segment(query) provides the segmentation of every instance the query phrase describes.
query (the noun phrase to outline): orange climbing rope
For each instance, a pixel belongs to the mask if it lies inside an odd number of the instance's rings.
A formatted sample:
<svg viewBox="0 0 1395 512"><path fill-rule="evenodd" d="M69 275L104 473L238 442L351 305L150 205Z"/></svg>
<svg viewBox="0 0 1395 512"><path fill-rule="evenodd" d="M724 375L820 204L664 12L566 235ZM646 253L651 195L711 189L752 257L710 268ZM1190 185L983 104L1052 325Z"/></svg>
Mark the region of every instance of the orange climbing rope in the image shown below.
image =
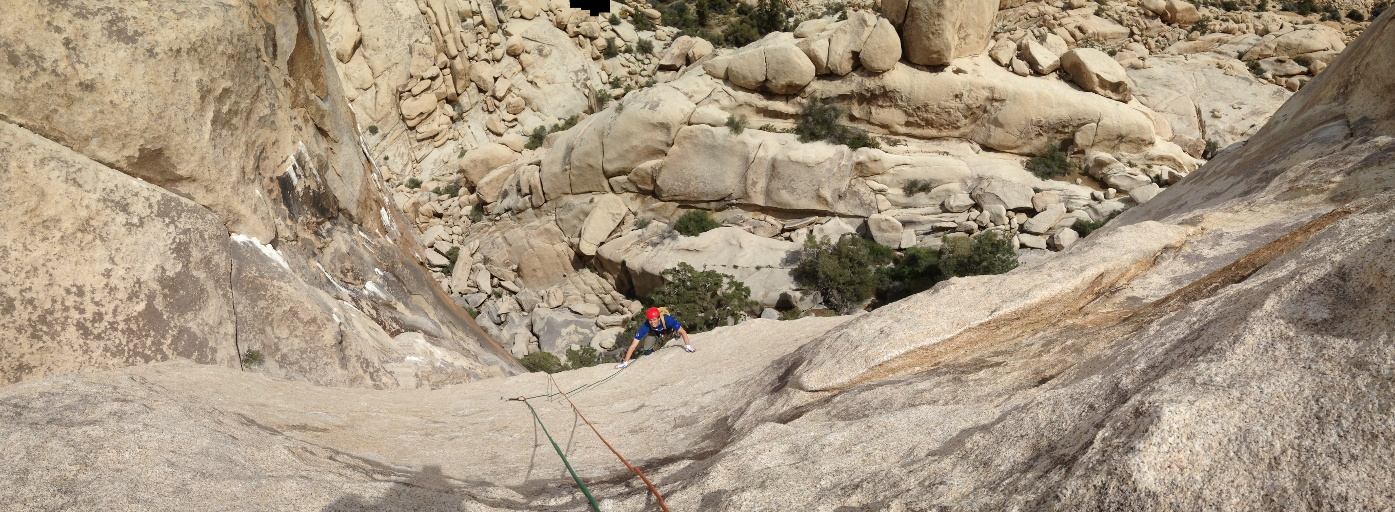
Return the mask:
<svg viewBox="0 0 1395 512"><path fill-rule="evenodd" d="M548 376L553 386L557 388L558 392L571 406L579 417L587 424L606 446L613 453L617 456L624 465L639 476L648 487L649 491L656 497L659 507L665 512L670 512L659 492L642 471L628 462L613 447L586 418L577 407L561 389L551 375Z"/></svg>

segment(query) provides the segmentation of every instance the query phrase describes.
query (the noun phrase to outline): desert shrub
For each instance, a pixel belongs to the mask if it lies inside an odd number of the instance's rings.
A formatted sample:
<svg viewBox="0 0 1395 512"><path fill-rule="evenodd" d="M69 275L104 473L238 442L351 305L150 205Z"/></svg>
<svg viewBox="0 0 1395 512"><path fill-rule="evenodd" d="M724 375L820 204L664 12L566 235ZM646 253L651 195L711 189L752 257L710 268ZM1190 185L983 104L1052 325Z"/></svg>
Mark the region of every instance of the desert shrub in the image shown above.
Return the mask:
<svg viewBox="0 0 1395 512"><path fill-rule="evenodd" d="M910 179L903 186L903 193L907 196L913 196L922 193L929 193L934 187L932 183L926 180L916 179Z"/></svg>
<svg viewBox="0 0 1395 512"><path fill-rule="evenodd" d="M635 27L637 31L653 31L656 27L653 21L649 19L646 15L641 12L637 12L630 17L632 23Z"/></svg>
<svg viewBox="0 0 1395 512"><path fill-rule="evenodd" d="M805 317L807 314L806 312L797 308L793 308L780 312L779 316L779 320L783 321L794 320Z"/></svg>
<svg viewBox="0 0 1395 512"><path fill-rule="evenodd" d="M912 247L905 250L892 265L881 267L878 271L883 275L882 284L877 293L879 300L884 303L893 302L928 289L946 278L945 274L941 271L939 253L918 247Z"/></svg>
<svg viewBox="0 0 1395 512"><path fill-rule="evenodd" d="M764 124L757 128L759 130L774 133L779 132L779 129L772 124L766 123L768 124Z"/></svg>
<svg viewBox="0 0 1395 512"><path fill-rule="evenodd" d="M375 135L380 132L378 126L374 125L370 125L367 129L368 131L371 135Z"/></svg>
<svg viewBox="0 0 1395 512"><path fill-rule="evenodd" d="M531 372L557 373L566 369L566 368L557 356L548 352L536 352L538 353L529 354L519 359L520 363Z"/></svg>
<svg viewBox="0 0 1395 512"><path fill-rule="evenodd" d="M412 177L414 178L409 178L404 182L404 186L409 189L418 189L422 184L422 180Z"/></svg>
<svg viewBox="0 0 1395 512"><path fill-rule="evenodd" d="M1297 64L1306 67L1310 66L1312 63L1311 59L1305 56L1300 55L1293 58L1293 61Z"/></svg>
<svg viewBox="0 0 1395 512"><path fill-rule="evenodd" d="M637 229L644 229L652 223L652 219L645 217L638 217L634 219L633 225Z"/></svg>
<svg viewBox="0 0 1395 512"><path fill-rule="evenodd" d="M600 358L596 349L590 346L583 346L578 349L568 349L566 352L568 362L565 369L570 370L590 367L600 363Z"/></svg>
<svg viewBox="0 0 1395 512"><path fill-rule="evenodd" d="M720 227L721 223L712 218L706 210L689 210L677 219L674 225L674 229L679 233L685 236L697 236L704 232Z"/></svg>
<svg viewBox="0 0 1395 512"><path fill-rule="evenodd" d="M742 133L747 125L748 121L745 115L736 116L734 115L729 115L726 124L731 132L738 135Z"/></svg>
<svg viewBox="0 0 1395 512"><path fill-rule="evenodd" d="M443 195L453 197L457 195L460 189L459 185L453 183L434 188L432 193L439 195Z"/></svg>
<svg viewBox="0 0 1395 512"><path fill-rule="evenodd" d="M793 132L798 136L801 142L808 142L823 140L836 144L842 144L854 149L862 147L880 147L880 142L875 138L870 136L863 130L846 126L841 123L843 112L841 108L821 98L812 98L806 105Z"/></svg>
<svg viewBox="0 0 1395 512"><path fill-rule="evenodd" d="M1203 159L1209 160L1215 157L1219 152L1221 148L1217 141L1208 139L1205 145L1202 156Z"/></svg>
<svg viewBox="0 0 1395 512"><path fill-rule="evenodd" d="M857 236L846 236L834 243L825 238L810 236L806 240L797 265L792 273L796 281L810 289L820 291L826 304L843 314L854 312L883 285L885 276L876 269L890 262L894 254L894 250Z"/></svg>
<svg viewBox="0 0 1395 512"><path fill-rule="evenodd" d="M595 92L598 108L603 109L613 98L611 94L607 90L601 89L596 89Z"/></svg>
<svg viewBox="0 0 1395 512"><path fill-rule="evenodd" d="M1238 2L1234 0L1223 0L1221 4L1222 9L1226 11L1236 11L1240 9Z"/></svg>
<svg viewBox="0 0 1395 512"><path fill-rule="evenodd" d="M665 282L642 300L647 305L667 307L675 318L679 320L690 334L708 331L756 311L758 303L750 299L750 289L732 276L709 270L699 271L687 263L681 263L660 273ZM627 331L633 333L643 319L643 311L639 311L633 319Z"/></svg>
<svg viewBox="0 0 1395 512"><path fill-rule="evenodd" d="M620 49L614 37L607 37L606 39L607 46L602 52L603 56L608 59L617 57L620 53Z"/></svg>
<svg viewBox="0 0 1395 512"><path fill-rule="evenodd" d="M1028 161L1026 168L1039 178L1048 179L1064 176L1075 170L1075 164L1070 161L1068 155L1062 148L1063 144L1050 146L1045 154L1034 157Z"/></svg>
<svg viewBox="0 0 1395 512"><path fill-rule="evenodd" d="M614 26L621 24L621 19L615 13L611 13L608 19L609 23Z"/></svg>
<svg viewBox="0 0 1395 512"><path fill-rule="evenodd" d="M264 361L264 356L260 350L250 348L244 352L241 361L243 366L247 368L252 368L261 365Z"/></svg>
<svg viewBox="0 0 1395 512"><path fill-rule="evenodd" d="M1103 226L1107 221L1090 221L1083 219L1077 219L1071 228L1080 233L1081 237L1086 237Z"/></svg>
<svg viewBox="0 0 1395 512"><path fill-rule="evenodd" d="M999 274L1012 270L1019 264L1008 233L998 230L991 230L971 238L947 238L939 263L940 269L947 277Z"/></svg>
<svg viewBox="0 0 1395 512"><path fill-rule="evenodd" d="M1261 77L1264 75L1265 71L1262 65L1257 61L1247 61L1247 69L1256 77Z"/></svg>
<svg viewBox="0 0 1395 512"><path fill-rule="evenodd" d="M472 222L477 223L482 221L484 217L484 211L482 203L477 203L472 206L468 217Z"/></svg>
<svg viewBox="0 0 1395 512"><path fill-rule="evenodd" d="M653 53L654 49L653 41L646 38L642 38L636 41L634 49L635 52L641 55L648 55Z"/></svg>
<svg viewBox="0 0 1395 512"><path fill-rule="evenodd" d="M540 148L549 132L545 126L540 126L536 127L526 142L525 147L530 150Z"/></svg>
<svg viewBox="0 0 1395 512"><path fill-rule="evenodd" d="M457 246L453 246L445 254L449 262L447 266L443 269L443 273L447 275L453 275L453 270L459 258L461 249Z"/></svg>

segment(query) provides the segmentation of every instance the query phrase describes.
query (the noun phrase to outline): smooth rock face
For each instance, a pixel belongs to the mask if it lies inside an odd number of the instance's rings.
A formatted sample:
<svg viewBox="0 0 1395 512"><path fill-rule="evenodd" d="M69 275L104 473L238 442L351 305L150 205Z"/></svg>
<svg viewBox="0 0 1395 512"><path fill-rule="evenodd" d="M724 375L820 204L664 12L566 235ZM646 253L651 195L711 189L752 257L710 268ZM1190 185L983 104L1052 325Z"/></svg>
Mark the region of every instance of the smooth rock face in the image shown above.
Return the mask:
<svg viewBox="0 0 1395 512"><path fill-rule="evenodd" d="M8 327L0 331L0 383L10 383L70 371L93 371L176 358L237 368L240 355L234 343L235 319L227 275L232 264L227 233L218 217L193 202L110 169L12 124L0 122L0 198L0 273L7 276L0 288L0 310Z"/></svg>
<svg viewBox="0 0 1395 512"><path fill-rule="evenodd" d="M1156 138L1151 118L1138 110L1095 94L1077 90L1067 84L1017 76L990 63L974 64L974 72L967 74L926 72L907 66L900 66L865 81L815 82L806 89L813 93L828 96L856 95L857 101L849 105L851 114L893 132L923 137L962 137L994 149L1022 154L1038 154L1046 147L1072 136L1081 127L1094 122L1097 127L1094 145L1104 150L1138 154L1153 146ZM925 106L914 110L904 109L906 103Z"/></svg>
<svg viewBox="0 0 1395 512"><path fill-rule="evenodd" d="M908 61L917 64L931 66L944 65L957 58L974 55L984 51L990 40L993 18L998 9L997 0L910 0L883 3L883 15L897 25L901 35L903 50Z"/></svg>
<svg viewBox="0 0 1395 512"><path fill-rule="evenodd" d="M1060 58L1061 65L1070 76L1072 81L1084 89L1118 101L1127 103L1133 99L1133 86L1124 69L1110 56L1099 50L1091 48L1077 48L1066 53Z"/></svg>
<svg viewBox="0 0 1395 512"><path fill-rule="evenodd" d="M437 386L522 370L478 329L417 262L423 250L382 191L382 177L366 157L346 95L316 13L307 4L269 2L260 4L162 1L125 3L78 1L8 11L0 20L0 47L13 49L17 58L0 60L0 75L29 77L0 83L0 117L70 149L82 157L46 150L55 159L82 160L144 181L147 186L112 188L102 200L111 208L128 203L128 226L132 241L115 243L116 225L90 239L97 254L142 254L143 249L121 249L111 244L141 243L170 252L146 255L134 264L149 266L144 278L126 276L141 289L92 288L82 302L126 306L83 321L112 335L148 330L147 341L85 360L94 369L179 357L226 364L250 347L261 351L266 362L252 370L329 385L373 387ZM69 173L0 155L0 165L27 166L40 182ZM156 188L183 198L212 218L151 195ZM187 223L187 236L158 232L173 218ZM53 370L34 365L7 380L69 367L59 361ZM220 227L221 244L204 243L209 221ZM36 258L60 259L52 245L34 247ZM433 352L397 333L417 332ZM107 172L102 181L116 187L123 181ZM364 36L359 49L380 43L377 38ZM228 311L211 314L209 310L225 299ZM33 33L27 28L46 24L52 29ZM99 173L85 163L72 169ZM73 194L73 202L89 201L84 194ZM384 102L395 111L395 93ZM79 330L61 335L76 341Z"/></svg>

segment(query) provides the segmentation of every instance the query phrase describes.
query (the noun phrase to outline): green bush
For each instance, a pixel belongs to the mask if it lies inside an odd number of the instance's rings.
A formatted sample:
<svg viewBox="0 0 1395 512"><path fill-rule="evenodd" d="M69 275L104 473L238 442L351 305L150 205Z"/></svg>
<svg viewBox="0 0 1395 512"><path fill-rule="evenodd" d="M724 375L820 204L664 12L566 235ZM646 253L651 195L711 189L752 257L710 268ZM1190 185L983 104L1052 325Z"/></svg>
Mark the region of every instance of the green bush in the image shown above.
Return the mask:
<svg viewBox="0 0 1395 512"><path fill-rule="evenodd" d="M472 222L477 223L482 221L484 217L484 211L482 203L477 203L472 206L468 217Z"/></svg>
<svg viewBox="0 0 1395 512"><path fill-rule="evenodd" d="M1293 62L1301 66L1307 67L1311 65L1312 63L1311 59L1302 55L1293 57Z"/></svg>
<svg viewBox="0 0 1395 512"><path fill-rule="evenodd" d="M652 223L652 219L645 217L636 217L633 224L636 229L644 229Z"/></svg>
<svg viewBox="0 0 1395 512"><path fill-rule="evenodd" d="M845 145L853 149L864 147L880 148L880 142L875 138L870 136L863 130L846 126L840 123L844 113L839 107L821 98L812 98L806 105L798 122L793 131L802 143L823 140L831 143Z"/></svg>
<svg viewBox="0 0 1395 512"><path fill-rule="evenodd" d="M1247 67L1250 72L1256 77L1261 77L1264 75L1265 71L1261 64L1257 61L1247 61Z"/></svg>
<svg viewBox="0 0 1395 512"><path fill-rule="evenodd" d="M408 178L404 183L405 187L409 189L418 189L422 185L422 181L419 179L414 177L412 178Z"/></svg>
<svg viewBox="0 0 1395 512"><path fill-rule="evenodd" d="M459 185L453 183L434 188L432 193L439 195L444 195L452 197L457 196L460 189Z"/></svg>
<svg viewBox="0 0 1395 512"><path fill-rule="evenodd" d="M691 334L708 331L738 319L744 314L754 314L759 304L750 299L750 291L747 286L729 275L709 270L699 271L687 263L679 263L676 267L665 270L661 274L665 282L642 300L647 305L667 307L673 316L681 322L687 332ZM643 319L642 311L632 318L626 332L633 333Z"/></svg>
<svg viewBox="0 0 1395 512"><path fill-rule="evenodd" d="M1220 149L1219 143L1215 140L1207 139L1202 156L1203 159L1209 160L1215 157L1218 153Z"/></svg>
<svg viewBox="0 0 1395 512"><path fill-rule="evenodd" d="M538 353L529 354L518 360L522 365L531 372L557 373L565 370L566 368L557 356L548 352L536 352Z"/></svg>
<svg viewBox="0 0 1395 512"><path fill-rule="evenodd" d="M367 129L370 134L372 135L376 135L379 131L379 130L378 126L374 125L370 125Z"/></svg>
<svg viewBox="0 0 1395 512"><path fill-rule="evenodd" d="M721 227L721 223L712 218L706 210L690 210L681 216L674 224L674 229L679 233L685 236L697 236L704 232Z"/></svg>
<svg viewBox="0 0 1395 512"><path fill-rule="evenodd" d="M568 362L566 370L587 368L601 363L599 355L595 348L589 346L583 346L578 349L568 349L566 352Z"/></svg>
<svg viewBox="0 0 1395 512"><path fill-rule="evenodd" d="M611 13L608 19L609 23L613 26L621 24L621 20L617 14Z"/></svg>
<svg viewBox="0 0 1395 512"><path fill-rule="evenodd" d="M445 275L453 275L453 270L459 258L461 250L459 246L453 246L445 254L449 262L447 266L442 270Z"/></svg>
<svg viewBox="0 0 1395 512"><path fill-rule="evenodd" d="M1039 178L1048 179L1064 176L1076 170L1075 164L1070 161L1067 154L1062 148L1063 144L1050 146L1045 154L1034 157L1028 161L1026 168Z"/></svg>
<svg viewBox="0 0 1395 512"><path fill-rule="evenodd" d="M649 55L653 53L654 48L653 41L646 38L642 38L637 41L634 48L635 52L641 55Z"/></svg>
<svg viewBox="0 0 1395 512"><path fill-rule="evenodd" d="M810 236L806 240L797 265L793 272L795 280L807 288L818 291L823 295L825 303L844 315L855 311L885 283L886 276L876 269L890 262L894 254L893 250L857 236L846 236L833 244L826 238Z"/></svg>
<svg viewBox="0 0 1395 512"><path fill-rule="evenodd" d="M611 94L607 90L601 89L596 89L595 92L598 109L604 109L613 98Z"/></svg>
<svg viewBox="0 0 1395 512"><path fill-rule="evenodd" d="M1240 9L1238 2L1234 0L1223 0L1221 4L1222 9L1229 12L1232 11L1236 11Z"/></svg>
<svg viewBox="0 0 1395 512"><path fill-rule="evenodd" d="M243 366L247 368L255 367L261 365L264 361L264 357L261 351L250 348L244 352L241 361Z"/></svg>
<svg viewBox="0 0 1395 512"><path fill-rule="evenodd" d="M971 238L947 238L939 263L940 269L947 277L999 274L1012 270L1018 265L1016 254L1012 246L1009 234L999 230L990 230Z"/></svg>
<svg viewBox="0 0 1395 512"><path fill-rule="evenodd" d="M540 125L535 128L525 145L526 149L534 150L540 148L549 132L545 126Z"/></svg>
<svg viewBox="0 0 1395 512"><path fill-rule="evenodd" d="M884 303L893 302L930 288L947 277L940 268L940 258L938 253L919 247L909 247L902 253L893 265L882 267L878 270L883 274L882 284L877 293L879 300Z"/></svg>
<svg viewBox="0 0 1395 512"><path fill-rule="evenodd" d="M727 120L726 125L732 133L739 135L743 132L747 125L748 121L746 115L737 116L733 115L729 115Z"/></svg>
<svg viewBox="0 0 1395 512"><path fill-rule="evenodd" d="M654 22L641 12L635 12L630 18L632 23L637 31L653 31L656 27Z"/></svg>
<svg viewBox="0 0 1395 512"><path fill-rule="evenodd" d="M608 59L617 57L620 53L620 50L614 37L607 37L606 40L607 44L606 48L602 52L603 56Z"/></svg>
<svg viewBox="0 0 1395 512"><path fill-rule="evenodd" d="M907 196L913 196L922 193L929 193L934 187L932 183L926 180L916 179L910 179L903 186L903 193Z"/></svg>

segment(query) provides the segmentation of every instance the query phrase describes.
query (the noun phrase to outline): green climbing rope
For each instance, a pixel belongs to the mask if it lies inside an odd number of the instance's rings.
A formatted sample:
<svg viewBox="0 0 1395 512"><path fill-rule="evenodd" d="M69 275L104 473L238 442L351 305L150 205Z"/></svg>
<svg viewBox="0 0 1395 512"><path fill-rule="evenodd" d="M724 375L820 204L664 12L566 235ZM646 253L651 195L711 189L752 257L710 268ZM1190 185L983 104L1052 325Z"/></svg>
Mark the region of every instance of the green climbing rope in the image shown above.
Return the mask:
<svg viewBox="0 0 1395 512"><path fill-rule="evenodd" d="M526 398L520 400L528 407L530 411L559 456L562 460L566 468L587 499L593 511L594 512L600 512L600 508L589 490L576 473L563 453L560 447L550 435L534 408L528 402Z"/></svg>

